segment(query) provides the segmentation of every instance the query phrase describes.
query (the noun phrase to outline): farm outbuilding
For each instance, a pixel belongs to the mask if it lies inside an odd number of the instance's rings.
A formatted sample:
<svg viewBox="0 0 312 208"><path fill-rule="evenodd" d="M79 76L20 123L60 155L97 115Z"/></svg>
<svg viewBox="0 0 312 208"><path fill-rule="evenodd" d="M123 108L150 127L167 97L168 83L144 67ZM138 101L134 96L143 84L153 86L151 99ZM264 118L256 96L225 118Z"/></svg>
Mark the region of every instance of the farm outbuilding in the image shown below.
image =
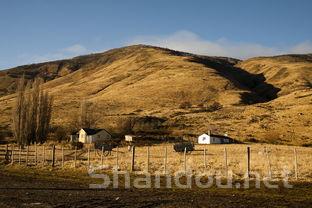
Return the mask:
<svg viewBox="0 0 312 208"><path fill-rule="evenodd" d="M234 143L234 140L231 138L225 135L217 135L208 133L207 135L206 133L201 135L198 138L198 144L225 144Z"/></svg>
<svg viewBox="0 0 312 208"><path fill-rule="evenodd" d="M142 140L144 137L141 135L125 135L125 141L128 142L132 143L137 142L143 141Z"/></svg>
<svg viewBox="0 0 312 208"><path fill-rule="evenodd" d="M95 129L87 128L83 128L77 132L77 137L76 137L79 142L88 144L93 143L99 142L103 142L111 139L112 137L110 133L104 129ZM71 135L72 138L75 138L74 135Z"/></svg>
<svg viewBox="0 0 312 208"><path fill-rule="evenodd" d="M135 136L133 135L125 135L125 141L128 142L133 142Z"/></svg>

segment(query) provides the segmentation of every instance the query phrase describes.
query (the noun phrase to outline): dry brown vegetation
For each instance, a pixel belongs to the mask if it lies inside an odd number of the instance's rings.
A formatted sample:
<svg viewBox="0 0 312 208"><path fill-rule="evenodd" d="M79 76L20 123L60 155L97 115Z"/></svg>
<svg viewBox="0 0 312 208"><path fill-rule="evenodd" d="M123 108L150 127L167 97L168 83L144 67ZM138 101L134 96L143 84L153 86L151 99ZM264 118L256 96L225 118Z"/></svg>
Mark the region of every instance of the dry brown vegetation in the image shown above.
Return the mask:
<svg viewBox="0 0 312 208"><path fill-rule="evenodd" d="M54 126L67 126L79 115L81 99L85 99L91 103L97 103L99 116L97 127L106 128L113 132L120 131L120 121L129 117L137 117L152 116L164 119L164 129L174 135L189 135L196 136L210 129L217 133L227 133L232 137L242 141L253 141L301 145L311 144L311 116L312 108L311 73L312 63L309 55L297 56L293 55L278 57L258 58L242 61L227 58L198 56L160 48L138 45L113 50L103 53L79 57L73 59L20 67L2 72L0 88L7 90L6 94L11 93L10 88L14 89L15 78L28 71L29 78L36 76L47 76L44 87L55 99L52 120ZM11 94L0 97L0 121L3 127L11 123L10 117L11 107L14 101L16 94Z"/></svg>
<svg viewBox="0 0 312 208"><path fill-rule="evenodd" d="M296 149L298 170L298 180L307 181L312 181L312 167L310 164L312 157L312 152L311 148L299 147L291 147L283 145L268 145L254 144L249 146L251 149L251 171L259 173L262 179L268 177L271 169L271 179L283 179L284 171L288 171L287 175L290 180L295 180L295 159L294 148ZM186 155L186 161L187 171L194 174L198 174L206 172L212 175L226 177L225 148L227 153L228 174L233 173L233 177L237 179L244 179L247 168L246 151L247 145L231 144L233 145L196 145L194 151ZM184 157L183 153L178 153L174 151L171 144L149 146L150 159L149 172L153 174L157 173L164 174L165 150L167 147L167 174L173 174L179 171L184 171ZM61 168L66 170L77 169L82 170L88 168L88 153L87 149L78 150L77 155L76 168L74 160L74 150L71 150L69 145L64 145L65 164L63 168L61 164L62 160L61 144L56 146L56 168ZM107 167L106 171L111 171L116 169L117 163L119 170L126 171L130 171L132 153L125 145L124 147L114 148L110 155L104 154L103 164ZM135 171L138 173L147 171L147 146L136 147L135 156ZM39 168L44 166L49 167L51 166L52 151L51 146L45 145L45 164L42 163L43 155L43 145L37 145L37 159ZM101 165L101 150L90 149L90 165L96 167ZM35 146L30 146L29 151L29 164L33 165L35 161ZM18 150L15 146L17 152L15 154L15 165L18 165ZM26 148L22 152L22 161L25 161ZM204 149L206 149L206 168L204 162ZM2 150L6 146L0 146ZM117 161L117 150L118 152L118 164Z"/></svg>

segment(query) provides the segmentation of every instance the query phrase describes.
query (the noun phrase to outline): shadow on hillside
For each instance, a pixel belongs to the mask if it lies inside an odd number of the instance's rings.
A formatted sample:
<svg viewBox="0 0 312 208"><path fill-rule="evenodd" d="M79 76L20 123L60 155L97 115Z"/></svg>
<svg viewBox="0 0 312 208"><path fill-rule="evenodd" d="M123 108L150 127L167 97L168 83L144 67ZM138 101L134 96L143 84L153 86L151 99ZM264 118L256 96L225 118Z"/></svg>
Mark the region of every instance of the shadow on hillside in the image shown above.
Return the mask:
<svg viewBox="0 0 312 208"><path fill-rule="evenodd" d="M267 83L266 84L266 80L263 74L252 74L240 68L234 66L234 64L227 61L227 59L222 57L211 57L197 56L193 56L189 58L190 62L198 63L202 64L207 67L215 69L219 74L227 79L233 83L235 87L242 89L251 91L250 93L246 92L241 95L242 104L250 104L266 102L270 101L277 98L277 94L281 89Z"/></svg>

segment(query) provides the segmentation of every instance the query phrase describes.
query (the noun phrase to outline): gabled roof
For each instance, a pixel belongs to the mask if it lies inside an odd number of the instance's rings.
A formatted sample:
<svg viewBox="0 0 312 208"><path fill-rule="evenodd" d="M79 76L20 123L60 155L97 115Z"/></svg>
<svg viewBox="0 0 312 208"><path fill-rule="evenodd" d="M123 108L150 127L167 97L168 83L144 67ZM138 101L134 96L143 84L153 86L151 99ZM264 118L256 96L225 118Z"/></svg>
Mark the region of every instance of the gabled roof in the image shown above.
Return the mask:
<svg viewBox="0 0 312 208"><path fill-rule="evenodd" d="M233 141L235 140L227 136L222 135L218 135L212 134L210 136L221 139L227 139L231 141Z"/></svg>
<svg viewBox="0 0 312 208"><path fill-rule="evenodd" d="M94 135L102 131L106 131L109 135L110 134L107 130L103 129L96 129L86 128L82 128L87 134L88 135Z"/></svg>
<svg viewBox="0 0 312 208"><path fill-rule="evenodd" d="M227 136L214 134L210 134L210 135L205 133L201 135L198 137L203 136L209 136L217 138L228 139L233 139Z"/></svg>

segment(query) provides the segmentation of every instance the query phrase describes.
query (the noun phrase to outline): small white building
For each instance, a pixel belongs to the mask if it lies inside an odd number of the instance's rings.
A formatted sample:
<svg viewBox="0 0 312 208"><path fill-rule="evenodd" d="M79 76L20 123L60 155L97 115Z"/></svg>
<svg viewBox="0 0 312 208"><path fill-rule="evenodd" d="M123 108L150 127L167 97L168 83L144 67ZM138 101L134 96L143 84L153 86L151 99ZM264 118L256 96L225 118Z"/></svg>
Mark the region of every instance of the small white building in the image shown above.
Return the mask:
<svg viewBox="0 0 312 208"><path fill-rule="evenodd" d="M136 136L133 135L125 135L125 141L128 142L133 142L134 137Z"/></svg>
<svg viewBox="0 0 312 208"><path fill-rule="evenodd" d="M125 135L125 141L130 143L139 142L137 141L142 141L143 137L140 135Z"/></svg>
<svg viewBox="0 0 312 208"><path fill-rule="evenodd" d="M206 134L203 134L198 137L198 144L226 144L233 143L233 139L230 138L225 135L226 136L218 135L208 134L210 133Z"/></svg>
<svg viewBox="0 0 312 208"><path fill-rule="evenodd" d="M98 129L82 128L78 133L78 141L82 143L91 144L89 143L103 142L111 139L112 137L110 133L104 129Z"/></svg>

